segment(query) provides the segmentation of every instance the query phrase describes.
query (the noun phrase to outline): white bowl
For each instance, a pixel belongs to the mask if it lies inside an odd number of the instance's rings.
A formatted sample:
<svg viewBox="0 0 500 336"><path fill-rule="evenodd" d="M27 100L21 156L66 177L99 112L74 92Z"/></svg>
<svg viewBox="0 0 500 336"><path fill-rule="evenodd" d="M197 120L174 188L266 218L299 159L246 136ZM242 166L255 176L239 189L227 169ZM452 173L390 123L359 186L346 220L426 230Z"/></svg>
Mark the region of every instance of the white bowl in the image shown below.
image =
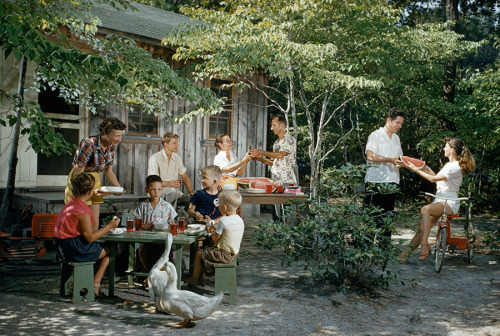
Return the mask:
<svg viewBox="0 0 500 336"><path fill-rule="evenodd" d="M236 186L233 184L226 184L222 186L222 189L225 190L236 190Z"/></svg>
<svg viewBox="0 0 500 336"><path fill-rule="evenodd" d="M154 223L154 229L157 231L165 231L167 229L168 225L168 223L166 222L160 222L162 223L158 222L160 223Z"/></svg>

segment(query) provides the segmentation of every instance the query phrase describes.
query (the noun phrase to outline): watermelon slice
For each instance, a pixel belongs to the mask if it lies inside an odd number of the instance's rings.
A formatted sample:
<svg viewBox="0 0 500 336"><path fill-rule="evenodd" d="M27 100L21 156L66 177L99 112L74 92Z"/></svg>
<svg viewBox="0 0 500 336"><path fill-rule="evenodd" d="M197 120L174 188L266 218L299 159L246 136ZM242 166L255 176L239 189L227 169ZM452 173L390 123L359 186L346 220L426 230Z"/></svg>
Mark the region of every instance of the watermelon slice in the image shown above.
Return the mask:
<svg viewBox="0 0 500 336"><path fill-rule="evenodd" d="M421 160L414 158L406 156L400 156L400 159L407 165L412 164L418 169L420 169L424 167L425 166L425 162Z"/></svg>

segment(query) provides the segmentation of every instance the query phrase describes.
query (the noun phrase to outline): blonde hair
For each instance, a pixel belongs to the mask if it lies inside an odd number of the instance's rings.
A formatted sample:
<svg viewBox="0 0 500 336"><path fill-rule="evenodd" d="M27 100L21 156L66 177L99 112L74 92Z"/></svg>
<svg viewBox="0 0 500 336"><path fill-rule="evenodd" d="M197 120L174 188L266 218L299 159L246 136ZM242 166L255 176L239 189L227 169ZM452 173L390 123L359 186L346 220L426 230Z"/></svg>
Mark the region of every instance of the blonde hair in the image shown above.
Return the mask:
<svg viewBox="0 0 500 336"><path fill-rule="evenodd" d="M202 168L201 172L209 177L209 178L214 179L218 181L222 178L222 172L220 168L218 166L214 165L210 165L203 168Z"/></svg>
<svg viewBox="0 0 500 336"><path fill-rule="evenodd" d="M218 196L219 200L219 207L221 203L227 206L229 210L235 210L240 206L242 201L242 197L240 193L238 191L234 190L226 190L221 192L220 192Z"/></svg>
<svg viewBox="0 0 500 336"><path fill-rule="evenodd" d="M448 138L448 136L445 140L450 146L450 147L454 149L457 155L462 174L466 174L475 171L476 165L475 160L472 155L469 149L467 148L462 140L457 138Z"/></svg>
<svg viewBox="0 0 500 336"><path fill-rule="evenodd" d="M161 139L161 144L163 145L169 143L172 138L176 138L179 139L179 136L177 134L170 132L165 132Z"/></svg>

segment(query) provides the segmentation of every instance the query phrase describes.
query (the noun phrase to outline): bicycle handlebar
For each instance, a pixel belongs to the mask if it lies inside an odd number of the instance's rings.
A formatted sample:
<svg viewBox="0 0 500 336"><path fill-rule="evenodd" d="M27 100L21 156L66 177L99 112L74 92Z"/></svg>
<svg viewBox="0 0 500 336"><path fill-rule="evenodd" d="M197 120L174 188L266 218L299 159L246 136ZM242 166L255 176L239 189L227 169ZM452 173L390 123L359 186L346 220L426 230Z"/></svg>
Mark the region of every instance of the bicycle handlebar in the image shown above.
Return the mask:
<svg viewBox="0 0 500 336"><path fill-rule="evenodd" d="M421 194L424 194L428 196L431 196L438 199L448 200L457 201L468 200L469 198L467 197L453 198L441 196L439 196L426 192L421 192Z"/></svg>

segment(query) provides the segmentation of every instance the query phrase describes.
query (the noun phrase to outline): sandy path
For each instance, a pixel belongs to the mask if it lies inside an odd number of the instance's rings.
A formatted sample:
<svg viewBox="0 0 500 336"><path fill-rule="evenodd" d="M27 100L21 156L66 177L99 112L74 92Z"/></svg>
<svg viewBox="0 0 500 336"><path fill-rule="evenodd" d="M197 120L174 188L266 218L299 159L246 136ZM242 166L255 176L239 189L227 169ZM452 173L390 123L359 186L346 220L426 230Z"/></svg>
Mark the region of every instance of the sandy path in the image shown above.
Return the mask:
<svg viewBox="0 0 500 336"><path fill-rule="evenodd" d="M261 250L251 243L248 229L242 248L246 252L238 268L238 304L234 306L224 304L210 317L197 323L193 329L173 330L167 325L180 320L175 316L148 313L149 298L144 290L127 288L124 282L118 283L117 298L93 303L74 305L66 298L60 298L58 294L59 268L55 262L53 252L38 260L0 262L0 335L229 335L500 335L500 255L475 255L472 264L467 264L460 255L448 256L440 274L434 273L432 261L418 262L415 253L407 265L399 265L393 270L401 272L400 279L418 278L420 282L415 286L394 283L389 290L376 292L369 295L353 294L345 295L333 292L328 286L309 287L306 274L301 268L281 267L279 253ZM209 281L203 291L209 296L213 295L213 282ZM400 229L397 239L408 237L412 231L408 229ZM500 220L491 220L490 224L498 225ZM246 219L247 226L256 219Z"/></svg>

